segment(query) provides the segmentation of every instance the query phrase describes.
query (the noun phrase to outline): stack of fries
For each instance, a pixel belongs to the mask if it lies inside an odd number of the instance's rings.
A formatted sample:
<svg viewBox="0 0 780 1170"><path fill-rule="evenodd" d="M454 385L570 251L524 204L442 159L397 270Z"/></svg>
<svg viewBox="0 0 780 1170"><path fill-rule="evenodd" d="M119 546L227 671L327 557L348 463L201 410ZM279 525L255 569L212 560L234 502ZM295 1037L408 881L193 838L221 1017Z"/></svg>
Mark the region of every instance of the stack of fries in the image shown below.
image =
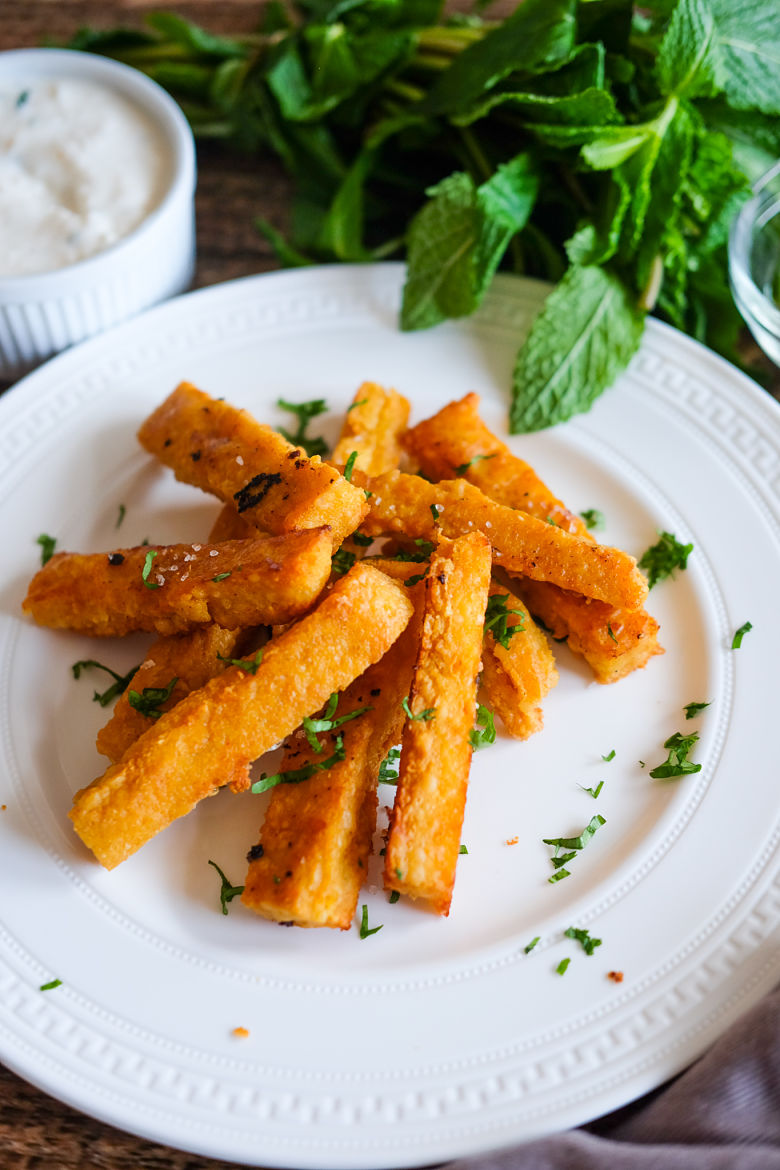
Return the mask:
<svg viewBox="0 0 780 1170"><path fill-rule="evenodd" d="M478 419L478 396L471 394L407 431L409 404L400 394L368 382L358 388L329 463L313 457L249 415L182 383L140 427L139 442L181 480L219 497L224 506L204 544L147 546L89 555L56 553L32 580L23 609L42 625L111 637L142 629L159 635L97 739L97 747L111 762L102 776L76 794L70 815L77 834L108 870L218 789L272 791L258 841L250 847L242 903L268 919L305 926L350 927L368 867L376 823L378 775L389 752L401 743L396 794L385 844L384 887L422 901L438 915L449 914L467 794L477 700L500 718L508 734L523 740L542 728L541 702L558 678L550 647L533 614L588 661L598 682L614 682L658 654L657 623L642 608L648 587L630 555L596 544L580 520ZM250 765L282 741L286 745L280 773L251 782Z"/></svg>

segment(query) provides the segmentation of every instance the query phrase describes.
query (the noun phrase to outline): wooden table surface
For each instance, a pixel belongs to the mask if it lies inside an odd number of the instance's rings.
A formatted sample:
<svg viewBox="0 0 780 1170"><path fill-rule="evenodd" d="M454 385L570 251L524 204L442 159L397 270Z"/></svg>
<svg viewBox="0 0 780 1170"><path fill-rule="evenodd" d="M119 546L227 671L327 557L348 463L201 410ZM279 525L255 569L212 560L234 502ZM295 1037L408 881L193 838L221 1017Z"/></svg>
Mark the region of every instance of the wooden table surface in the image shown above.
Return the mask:
<svg viewBox="0 0 780 1170"><path fill-rule="evenodd" d="M190 1155L132 1136L83 1115L36 1090L0 1064L0 1170L152 1170L220 1170L234 1164ZM278 228L285 228L291 186L274 159L241 159L212 144L198 153L199 177L196 201L198 261L194 286L201 287L245 275L266 271L280 266L267 243L252 227L253 217L261 213ZM80 26L111 27L117 24L140 24L145 10L170 8L206 26L228 32L249 31L256 26L262 0L191 0L187 3L150 3L145 0L8 0L0 6L0 50L67 41ZM780 390L780 378L775 370L770 377L775 394Z"/></svg>

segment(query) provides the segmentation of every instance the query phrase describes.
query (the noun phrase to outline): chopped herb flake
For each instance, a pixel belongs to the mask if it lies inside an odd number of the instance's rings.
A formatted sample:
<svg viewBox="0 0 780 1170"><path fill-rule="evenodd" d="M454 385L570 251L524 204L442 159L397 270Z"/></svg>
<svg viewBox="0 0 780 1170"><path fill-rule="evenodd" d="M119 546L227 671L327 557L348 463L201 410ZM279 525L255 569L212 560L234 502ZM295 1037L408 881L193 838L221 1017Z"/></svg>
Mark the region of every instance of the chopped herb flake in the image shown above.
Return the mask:
<svg viewBox="0 0 780 1170"><path fill-rule="evenodd" d="M338 692L332 692L322 718L303 717L302 727L309 745L315 752L320 753L324 746L317 738L317 733L323 733L331 731L347 722L356 718L373 708L369 705L359 708L347 714L334 719L339 697Z"/></svg>
<svg viewBox="0 0 780 1170"><path fill-rule="evenodd" d="M330 769L347 757L343 744L343 739L340 734L336 739L333 754L325 760L305 765L299 768L275 774L271 776L261 775L261 779L251 785L251 793L259 794L282 783L301 783L320 771Z"/></svg>
<svg viewBox="0 0 780 1170"><path fill-rule="evenodd" d="M477 454L467 462L460 465L455 468L455 476L462 476L474 465L482 461L491 459L496 457L496 453L491 454Z"/></svg>
<svg viewBox="0 0 780 1170"><path fill-rule="evenodd" d="M688 558L692 552L694 547L692 543L684 545L679 542L673 534L666 532L661 532L659 541L645 551L638 563L639 567L647 571L649 588L652 588L659 581L669 576L674 577L674 569L686 570Z"/></svg>
<svg viewBox="0 0 780 1170"><path fill-rule="evenodd" d="M366 398L353 403L347 408L346 414L352 410L367 403L368 399Z"/></svg>
<svg viewBox="0 0 780 1170"><path fill-rule="evenodd" d="M606 762L611 762L615 758L616 754L615 748L613 749L606 755L602 755L602 760Z"/></svg>
<svg viewBox="0 0 780 1170"><path fill-rule="evenodd" d="M440 505L434 504L430 504L430 510L433 518L434 524L438 524L440 511L442 510Z"/></svg>
<svg viewBox="0 0 780 1170"><path fill-rule="evenodd" d="M62 979L56 978L38 987L40 991L47 991L55 989L62 985Z"/></svg>
<svg viewBox="0 0 780 1170"><path fill-rule="evenodd" d="M567 869L562 867L554 872L548 879L548 882L552 884L564 879L570 875L570 871Z"/></svg>
<svg viewBox="0 0 780 1170"><path fill-rule="evenodd" d="M711 702L692 702L685 705L683 709L685 711L686 719L691 719L695 717L703 710L709 706Z"/></svg>
<svg viewBox="0 0 780 1170"><path fill-rule="evenodd" d="M41 547L41 566L43 566L50 560L54 553L57 543L56 538L44 533L36 537L36 541Z"/></svg>
<svg viewBox="0 0 780 1170"><path fill-rule="evenodd" d="M731 646L732 649L737 649L741 647L742 641L745 634L753 628L752 623L748 621L743 624L734 634Z"/></svg>
<svg viewBox="0 0 780 1170"><path fill-rule="evenodd" d="M435 708L430 708L423 710L416 714L413 714L410 708L408 700L405 698L402 702L402 707L408 718L412 721L422 721L427 722L435 719Z"/></svg>
<svg viewBox="0 0 780 1170"><path fill-rule="evenodd" d="M351 536L352 541L357 545L361 547L369 547L374 542L374 538L372 537L356 531Z"/></svg>
<svg viewBox="0 0 780 1170"><path fill-rule="evenodd" d="M116 681L107 690L101 693L95 690L92 700L98 702L103 708L126 689L130 681L139 668L138 664L131 668L126 675L121 675L110 668L94 660L81 660L71 665L74 679L79 680L82 670L89 668L94 668L102 670L109 674Z"/></svg>
<svg viewBox="0 0 780 1170"><path fill-rule="evenodd" d="M493 594L489 596L485 614L484 633L491 632L495 640L505 649L509 649L510 639L516 634L525 631L525 614L523 609L507 609L509 594ZM510 626L508 620L511 615L520 617L519 621Z"/></svg>
<svg viewBox="0 0 780 1170"><path fill-rule="evenodd" d="M332 561L332 570L337 574L342 575L348 572L356 562L356 554L346 549L342 546L333 554Z"/></svg>
<svg viewBox="0 0 780 1170"><path fill-rule="evenodd" d="M167 686L162 688L144 687L141 693L132 689L128 691L128 700L131 707L150 719L159 719L163 713L161 705L169 699L175 686L178 681L178 677L173 677Z"/></svg>
<svg viewBox="0 0 780 1170"><path fill-rule="evenodd" d="M613 630L612 629L611 624L608 623L607 628L607 632L610 639L617 644L618 640Z"/></svg>
<svg viewBox="0 0 780 1170"><path fill-rule="evenodd" d="M602 940L590 936L588 930L570 927L564 932L565 936L579 942L587 955L592 957L596 948L602 945Z"/></svg>
<svg viewBox="0 0 780 1170"><path fill-rule="evenodd" d="M355 463L358 457L358 451L352 451L349 456L346 463L343 474L345 479L350 483Z"/></svg>
<svg viewBox="0 0 780 1170"><path fill-rule="evenodd" d="M470 731L469 738L473 750L479 750L494 743L496 738L496 732L493 714L490 710L481 704L477 705L476 722L477 726Z"/></svg>
<svg viewBox="0 0 780 1170"><path fill-rule="evenodd" d="M392 747L385 758L380 765L378 777L378 782L394 785L398 783L398 762L402 753L399 747Z"/></svg>
<svg viewBox="0 0 780 1170"><path fill-rule="evenodd" d="M217 659L228 664L228 665L237 667L249 674L255 675L263 657L263 649L261 648L255 654L253 658L249 659L245 659L229 658L217 653Z"/></svg>
<svg viewBox="0 0 780 1170"><path fill-rule="evenodd" d="M577 837L562 837L551 839L543 839L543 843L550 845L554 847L577 851L583 849L599 828L606 823L605 819L597 813Z"/></svg>
<svg viewBox="0 0 780 1170"><path fill-rule="evenodd" d="M290 442L297 446L302 447L309 457L316 455L323 456L329 451L323 437L311 437L307 435L307 428L312 419L326 412L328 408L325 399L318 399L296 404L288 402L281 398L276 401L278 407L293 414L297 417L297 430L293 434L281 427L277 429Z"/></svg>
<svg viewBox="0 0 780 1170"><path fill-rule="evenodd" d="M424 572L413 575L403 581L403 585L410 588L425 579L429 571L428 567Z"/></svg>
<svg viewBox="0 0 780 1170"><path fill-rule="evenodd" d="M649 776L655 779L667 779L695 773L701 771L701 765L688 760L688 754L700 738L697 732L693 732L686 736L678 732L665 741L664 746L668 751L668 756L666 761L649 772Z"/></svg>
<svg viewBox="0 0 780 1170"><path fill-rule="evenodd" d="M459 850L459 855L468 855L469 851L465 844L461 844Z"/></svg>
<svg viewBox="0 0 780 1170"><path fill-rule="evenodd" d="M388 900L390 904L394 904L400 900L400 892L396 890L391 891Z"/></svg>
<svg viewBox="0 0 780 1170"><path fill-rule="evenodd" d="M360 938L364 939L376 933L382 929L382 925L372 928L368 928L368 908L366 904L363 904L360 928Z"/></svg>
<svg viewBox="0 0 780 1170"><path fill-rule="evenodd" d="M118 512L117 519L115 524L115 528L118 529L121 525L125 517L126 513L126 508L124 504L120 503L118 507Z"/></svg>
<svg viewBox="0 0 780 1170"><path fill-rule="evenodd" d="M435 548L434 543L423 538L415 538L414 543L417 548L417 552L407 549L401 549L394 555L393 559L401 562L422 563L428 560Z"/></svg>
<svg viewBox="0 0 780 1170"><path fill-rule="evenodd" d="M560 975L564 975L571 961L569 957L567 957L562 959L556 968L556 973Z"/></svg>
<svg viewBox="0 0 780 1170"><path fill-rule="evenodd" d="M226 579L231 576L232 571L225 571L214 576L210 581L217 583L222 581Z"/></svg>
<svg viewBox="0 0 780 1170"><path fill-rule="evenodd" d="M243 893L244 886L234 886L229 880L221 868L212 860L208 860L208 864L214 868L218 873L221 879L220 900L223 915L227 916L228 912L228 904L237 896Z"/></svg>
<svg viewBox="0 0 780 1170"><path fill-rule="evenodd" d="M597 509L587 509L579 513L589 530L599 530L603 528L605 524L605 518L603 513Z"/></svg>
<svg viewBox="0 0 780 1170"><path fill-rule="evenodd" d="M155 582L150 582L148 579L151 571L154 558L158 556L158 551L154 550L149 550L146 554L144 564L142 571L142 579L145 586L150 589L156 589L160 588L160 584Z"/></svg>
<svg viewBox="0 0 780 1170"><path fill-rule="evenodd" d="M536 947L540 940L540 936L535 936L524 948L524 953L529 954Z"/></svg>
<svg viewBox="0 0 780 1170"><path fill-rule="evenodd" d="M600 780L595 788L590 788L579 785L582 790L592 796L592 798L597 799L604 785L604 780Z"/></svg>

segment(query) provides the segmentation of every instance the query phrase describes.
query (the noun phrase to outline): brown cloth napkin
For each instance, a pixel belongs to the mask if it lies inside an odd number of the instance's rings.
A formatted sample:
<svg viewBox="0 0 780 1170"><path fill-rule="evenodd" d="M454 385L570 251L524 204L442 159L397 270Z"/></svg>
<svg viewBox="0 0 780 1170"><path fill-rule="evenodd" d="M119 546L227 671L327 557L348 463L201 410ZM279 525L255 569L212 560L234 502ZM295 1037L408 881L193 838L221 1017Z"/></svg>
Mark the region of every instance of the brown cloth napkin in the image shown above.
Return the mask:
<svg viewBox="0 0 780 1170"><path fill-rule="evenodd" d="M655 1094L579 1130L560 1134L495 1154L450 1163L440 1170L780 1170L780 988L739 1019L693 1066Z"/></svg>

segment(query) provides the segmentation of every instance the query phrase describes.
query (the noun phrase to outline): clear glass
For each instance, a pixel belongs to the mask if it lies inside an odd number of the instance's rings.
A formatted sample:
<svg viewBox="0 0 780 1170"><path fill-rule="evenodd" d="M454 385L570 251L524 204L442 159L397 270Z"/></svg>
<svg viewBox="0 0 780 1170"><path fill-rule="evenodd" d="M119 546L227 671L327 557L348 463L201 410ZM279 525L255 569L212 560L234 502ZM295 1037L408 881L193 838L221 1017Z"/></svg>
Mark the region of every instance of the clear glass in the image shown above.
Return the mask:
<svg viewBox="0 0 780 1170"><path fill-rule="evenodd" d="M729 242L729 271L731 288L738 309L760 347L775 364L780 366L780 160L755 184L753 197L742 207L732 226Z"/></svg>

